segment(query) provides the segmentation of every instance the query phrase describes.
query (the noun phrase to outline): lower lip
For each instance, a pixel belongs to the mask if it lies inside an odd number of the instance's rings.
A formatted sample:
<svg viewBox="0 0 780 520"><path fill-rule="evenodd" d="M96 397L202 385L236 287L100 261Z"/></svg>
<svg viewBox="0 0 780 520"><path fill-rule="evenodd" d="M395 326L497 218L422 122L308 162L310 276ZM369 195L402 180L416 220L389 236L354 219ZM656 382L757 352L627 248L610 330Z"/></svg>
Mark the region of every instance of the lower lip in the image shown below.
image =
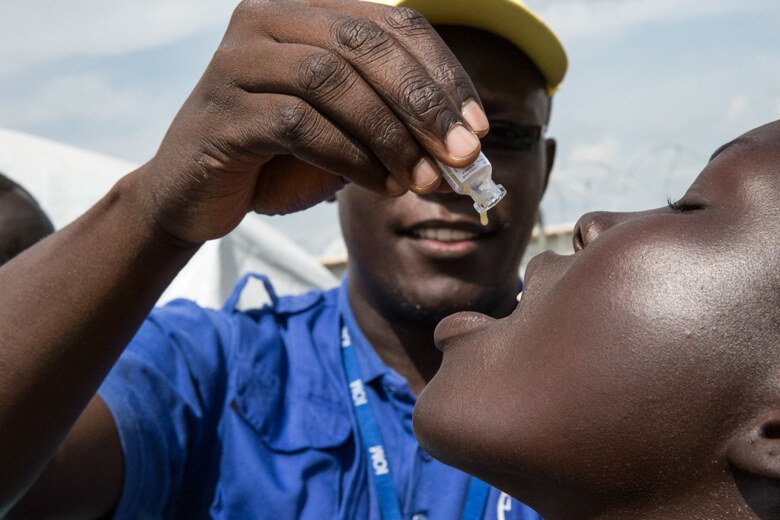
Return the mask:
<svg viewBox="0 0 780 520"><path fill-rule="evenodd" d="M494 319L488 316L480 313L468 311L469 312L461 312L445 317L437 326L434 332L434 340L437 347L443 351L448 343L457 338L477 332Z"/></svg>
<svg viewBox="0 0 780 520"><path fill-rule="evenodd" d="M430 239L416 238L412 240L413 245L427 255L445 258L453 258L468 255L474 252L478 249L479 245L477 240L466 240L450 242L439 241Z"/></svg>

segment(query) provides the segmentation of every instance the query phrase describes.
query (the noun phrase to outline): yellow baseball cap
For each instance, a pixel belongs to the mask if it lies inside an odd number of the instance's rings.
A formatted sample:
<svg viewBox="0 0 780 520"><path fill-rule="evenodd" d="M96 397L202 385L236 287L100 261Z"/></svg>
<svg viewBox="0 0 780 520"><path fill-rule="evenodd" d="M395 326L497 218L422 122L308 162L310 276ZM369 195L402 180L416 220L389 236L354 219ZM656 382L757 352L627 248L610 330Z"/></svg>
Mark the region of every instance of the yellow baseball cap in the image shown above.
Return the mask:
<svg viewBox="0 0 780 520"><path fill-rule="evenodd" d="M464 25L492 32L506 39L515 45L534 62L547 82L548 93L553 94L559 87L567 70L568 62L567 56L560 41L548 26L520 0L368 0L386 5L410 7L421 13L432 25Z"/></svg>

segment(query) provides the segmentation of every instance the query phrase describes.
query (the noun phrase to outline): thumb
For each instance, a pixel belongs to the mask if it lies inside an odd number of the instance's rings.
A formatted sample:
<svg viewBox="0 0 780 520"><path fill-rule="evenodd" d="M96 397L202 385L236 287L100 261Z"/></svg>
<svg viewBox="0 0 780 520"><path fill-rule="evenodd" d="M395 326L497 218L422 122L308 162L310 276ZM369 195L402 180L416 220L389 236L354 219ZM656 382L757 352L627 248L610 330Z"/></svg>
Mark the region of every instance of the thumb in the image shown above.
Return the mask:
<svg viewBox="0 0 780 520"><path fill-rule="evenodd" d="M296 212L313 206L334 196L347 182L341 177L330 173L290 155L281 155L275 157L262 167L262 173L258 177L254 193L253 207L255 212L268 215L281 215Z"/></svg>

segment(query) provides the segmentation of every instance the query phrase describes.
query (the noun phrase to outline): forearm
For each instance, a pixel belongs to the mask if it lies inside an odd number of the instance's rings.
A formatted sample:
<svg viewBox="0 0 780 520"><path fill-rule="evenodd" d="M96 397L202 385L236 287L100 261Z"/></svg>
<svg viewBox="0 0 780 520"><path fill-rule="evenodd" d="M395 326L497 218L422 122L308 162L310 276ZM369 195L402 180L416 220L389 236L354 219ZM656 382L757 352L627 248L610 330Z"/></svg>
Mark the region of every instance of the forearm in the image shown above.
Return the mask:
<svg viewBox="0 0 780 520"><path fill-rule="evenodd" d="M124 178L99 202L81 218L0 268L0 457L0 515L28 487L43 468L163 290L198 248L172 242L158 231L145 201L134 188L141 176L140 170Z"/></svg>
<svg viewBox="0 0 780 520"><path fill-rule="evenodd" d="M211 63L170 127L151 164L129 176L82 218L0 269L0 516L41 470L167 284L196 250L195 244L226 235L251 210L268 214L293 213L331 197L349 181L380 194L397 196L410 189L422 195L435 191L441 178L433 158L451 166L466 167L480 154L477 134L487 133L487 122L470 79L430 25L415 12L368 3L319 0L312 5L296 2L241 2Z"/></svg>

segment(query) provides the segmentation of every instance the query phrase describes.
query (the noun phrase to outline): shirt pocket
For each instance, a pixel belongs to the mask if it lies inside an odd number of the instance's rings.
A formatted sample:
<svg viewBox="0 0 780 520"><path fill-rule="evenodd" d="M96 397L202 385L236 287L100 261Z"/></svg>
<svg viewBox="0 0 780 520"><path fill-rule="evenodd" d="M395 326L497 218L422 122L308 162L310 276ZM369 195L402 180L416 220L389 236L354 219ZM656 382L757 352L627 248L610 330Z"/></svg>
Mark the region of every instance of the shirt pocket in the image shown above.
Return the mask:
<svg viewBox="0 0 780 520"><path fill-rule="evenodd" d="M238 370L236 381L236 394L230 405L252 428L266 445L272 450L283 453L291 453L309 449L328 449L343 445L349 438L352 432L352 422L350 414L343 401L337 400L330 396L318 394L310 388L297 388L284 385L278 376L266 373L261 374L254 370Z"/></svg>

